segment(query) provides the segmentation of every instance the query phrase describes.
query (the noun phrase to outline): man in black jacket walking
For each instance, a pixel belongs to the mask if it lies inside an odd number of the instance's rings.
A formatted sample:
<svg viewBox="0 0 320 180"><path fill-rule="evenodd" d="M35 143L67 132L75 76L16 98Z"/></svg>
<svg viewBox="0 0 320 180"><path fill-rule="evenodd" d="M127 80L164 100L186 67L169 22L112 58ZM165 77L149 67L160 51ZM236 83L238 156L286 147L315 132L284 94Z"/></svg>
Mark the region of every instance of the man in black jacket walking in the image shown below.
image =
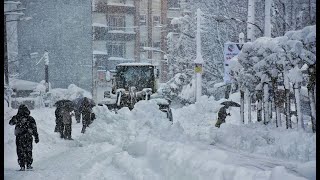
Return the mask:
<svg viewBox="0 0 320 180"><path fill-rule="evenodd" d="M28 170L33 168L31 165L33 161L32 155L32 151L33 135L35 138L35 143L39 143L39 138L37 130L37 128L35 120L31 115L30 117L30 112L28 108L23 104L19 106L17 115L13 116L12 118L9 122L10 125L15 125L16 145L17 154L18 158L18 162L21 168L20 170L23 171L25 170L26 165Z"/></svg>

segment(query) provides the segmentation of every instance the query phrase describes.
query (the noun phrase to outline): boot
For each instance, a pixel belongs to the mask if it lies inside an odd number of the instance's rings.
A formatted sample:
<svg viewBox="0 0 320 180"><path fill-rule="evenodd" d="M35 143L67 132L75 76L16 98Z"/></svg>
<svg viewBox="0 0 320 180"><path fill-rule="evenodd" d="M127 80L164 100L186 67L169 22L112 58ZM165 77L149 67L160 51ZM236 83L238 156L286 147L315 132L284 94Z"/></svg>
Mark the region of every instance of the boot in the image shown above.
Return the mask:
<svg viewBox="0 0 320 180"><path fill-rule="evenodd" d="M22 166L19 171L25 171L25 167L23 166Z"/></svg>
<svg viewBox="0 0 320 180"><path fill-rule="evenodd" d="M34 168L30 165L27 165L27 169L32 169Z"/></svg>
<svg viewBox="0 0 320 180"><path fill-rule="evenodd" d="M85 133L85 127L84 125L81 131L81 133Z"/></svg>

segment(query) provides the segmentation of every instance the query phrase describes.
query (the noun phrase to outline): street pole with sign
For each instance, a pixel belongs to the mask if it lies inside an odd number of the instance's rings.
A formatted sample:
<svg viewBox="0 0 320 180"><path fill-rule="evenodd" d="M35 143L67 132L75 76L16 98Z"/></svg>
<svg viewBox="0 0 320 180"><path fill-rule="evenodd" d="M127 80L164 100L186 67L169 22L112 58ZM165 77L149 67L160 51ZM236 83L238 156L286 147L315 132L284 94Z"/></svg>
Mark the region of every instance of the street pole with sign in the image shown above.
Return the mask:
<svg viewBox="0 0 320 180"><path fill-rule="evenodd" d="M203 65L204 61L202 57L201 50L201 40L200 31L201 15L202 13L200 9L198 7L197 12L197 30L196 37L197 53L195 61L194 59L195 69L195 81L196 79L195 88L195 101L197 101L200 99L202 92L202 79Z"/></svg>

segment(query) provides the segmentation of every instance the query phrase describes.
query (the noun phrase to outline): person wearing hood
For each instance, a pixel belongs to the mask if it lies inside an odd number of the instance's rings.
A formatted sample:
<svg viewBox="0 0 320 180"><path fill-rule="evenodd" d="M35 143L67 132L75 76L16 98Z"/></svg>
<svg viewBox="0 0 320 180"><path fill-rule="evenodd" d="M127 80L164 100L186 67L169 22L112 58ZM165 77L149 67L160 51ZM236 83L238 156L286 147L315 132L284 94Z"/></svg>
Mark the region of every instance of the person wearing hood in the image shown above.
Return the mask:
<svg viewBox="0 0 320 180"><path fill-rule="evenodd" d="M18 162L20 166L20 171L24 171L26 166L28 170L34 168L31 166L33 161L32 153L32 149L33 137L33 135L35 139L35 143L39 143L39 136L37 131L37 127L35 119L31 116L30 117L30 112L26 105L22 104L23 105L20 105L18 109L18 113L14 116L12 118L9 122L10 125L15 125L16 147L17 154L18 158Z"/></svg>

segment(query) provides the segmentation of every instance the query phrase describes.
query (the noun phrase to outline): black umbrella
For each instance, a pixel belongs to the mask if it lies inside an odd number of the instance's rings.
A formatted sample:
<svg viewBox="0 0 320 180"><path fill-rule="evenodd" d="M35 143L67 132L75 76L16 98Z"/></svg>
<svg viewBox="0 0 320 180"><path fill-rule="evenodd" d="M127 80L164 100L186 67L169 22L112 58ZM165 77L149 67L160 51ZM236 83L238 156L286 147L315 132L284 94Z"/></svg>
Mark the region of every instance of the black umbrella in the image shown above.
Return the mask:
<svg viewBox="0 0 320 180"><path fill-rule="evenodd" d="M75 109L75 104L70 100L62 99L64 100L60 100L55 103L55 106L58 107L68 109L66 110L71 111Z"/></svg>
<svg viewBox="0 0 320 180"><path fill-rule="evenodd" d="M73 99L73 103L75 104L75 106L79 108L83 102L84 98L83 96L82 98L78 98L74 100ZM96 104L93 99L87 98L89 102L92 107L96 106Z"/></svg>
<svg viewBox="0 0 320 180"><path fill-rule="evenodd" d="M223 105L227 108L231 106L236 107L241 107L240 104L237 103L233 101L225 101L220 104Z"/></svg>

